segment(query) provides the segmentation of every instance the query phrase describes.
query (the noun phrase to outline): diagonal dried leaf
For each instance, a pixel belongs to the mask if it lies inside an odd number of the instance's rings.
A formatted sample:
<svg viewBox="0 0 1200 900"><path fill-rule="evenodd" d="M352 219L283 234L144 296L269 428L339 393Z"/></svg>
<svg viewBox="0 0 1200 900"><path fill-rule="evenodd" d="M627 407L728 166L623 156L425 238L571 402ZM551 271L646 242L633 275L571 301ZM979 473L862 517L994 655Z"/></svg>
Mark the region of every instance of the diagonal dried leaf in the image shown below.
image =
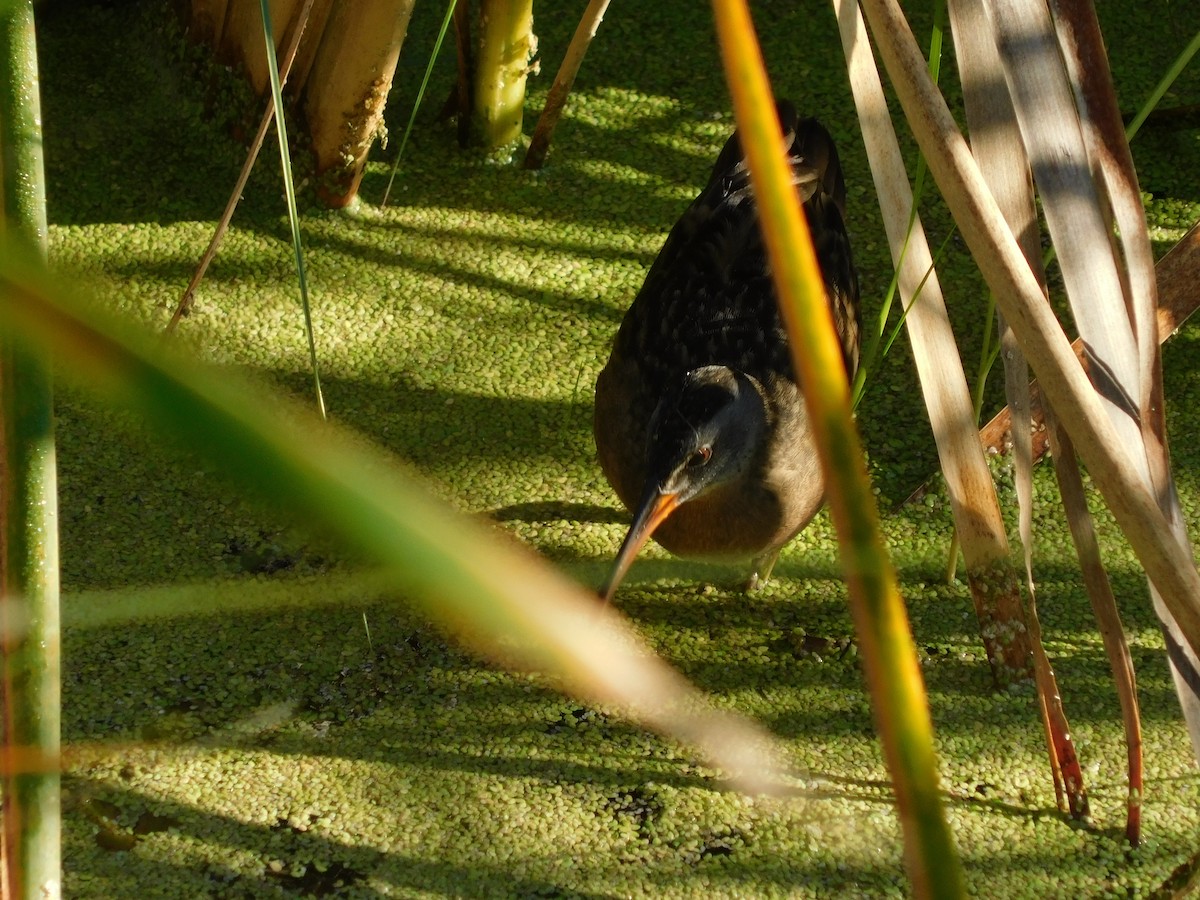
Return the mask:
<svg viewBox="0 0 1200 900"><path fill-rule="evenodd" d="M907 313L905 321L960 536L980 628L996 680L1001 685L1030 675L1030 646L1016 578L1011 563L1008 542L992 478L977 439L971 397L920 217L912 214L913 197L862 17L854 0L834 0L852 88L894 264L898 267L898 285Z"/></svg>
<svg viewBox="0 0 1200 900"><path fill-rule="evenodd" d="M1156 336L1161 345L1195 312L1200 302L1200 294L1195 291L1195 284L1200 282L1200 224L1196 224L1155 266L1159 304L1156 315ZM998 413L980 431L981 444L990 452L1006 452L1011 426L1011 415L1007 407ZM1034 436L1034 459L1040 458L1046 451L1047 443L1042 423L1042 404L1040 388L1035 381L1030 384L1031 397L1032 428ZM1082 342L1077 339L1072 346L1077 352L1082 353Z"/></svg>
<svg viewBox="0 0 1200 900"><path fill-rule="evenodd" d="M1001 62L983 4L977 0L950 0L949 11L955 38L973 154L1031 269L1045 292L1045 278L1040 259L1041 247L1028 160L1004 80ZM1008 327L1002 314L998 315L1007 402L1018 423L1012 430L1015 483L1019 509L1019 533L1023 551L1028 601L1027 614L1039 701L1059 807L1079 816L1087 815L1088 805L1082 775L1055 676L1041 641L1033 573L1032 546L1032 452L1028 366L1015 334Z"/></svg>
<svg viewBox="0 0 1200 900"><path fill-rule="evenodd" d="M1085 343L1112 376L1112 384L1094 379L1098 390L1115 409L1109 409L1113 424L1128 447L1140 447L1139 426L1123 409L1122 395L1139 398L1140 361L1126 304L1120 272L1113 256L1108 206L1097 193L1083 130L1048 8L1039 0L995 0L987 6L1005 78L1057 253L1076 325ZM1133 463L1145 473L1144 454L1134 454Z"/></svg>
<svg viewBox="0 0 1200 900"><path fill-rule="evenodd" d="M1156 497L1180 546L1188 547L1171 475L1165 439L1157 342L1152 324L1156 303L1150 249L1137 186L1094 14L1077 4L1059 8L1064 37L1061 44L1048 10L1041 2L998 0L990 7L1008 83L1030 155L1076 323L1083 340L1093 384L1108 403L1108 413L1140 476ZM1152 584L1151 595L1167 638L1173 675L1195 750L1200 754L1200 702L1193 677L1200 669L1196 654L1186 653L1175 619ZM1113 231L1114 211L1123 255L1119 253Z"/></svg>
<svg viewBox="0 0 1200 900"><path fill-rule="evenodd" d="M1180 633L1192 648L1200 647L1200 578L1189 551L1176 540L1162 512L1121 443L1114 428L1050 310L984 182L943 99L930 82L920 51L895 0L863 0L863 5L891 79L922 150L963 235L1007 319L1021 341L1034 370L1076 444L1080 454L1138 556L1182 628Z"/></svg>
<svg viewBox="0 0 1200 900"><path fill-rule="evenodd" d="M1091 514L1087 504L1080 472L1069 437L1058 427L1053 415L1047 413L1046 424L1062 500L1087 591L1113 673L1126 737L1128 782L1126 838L1135 847L1140 841L1140 811L1143 786L1143 772L1141 726L1132 659L1108 576L1103 564Z"/></svg>

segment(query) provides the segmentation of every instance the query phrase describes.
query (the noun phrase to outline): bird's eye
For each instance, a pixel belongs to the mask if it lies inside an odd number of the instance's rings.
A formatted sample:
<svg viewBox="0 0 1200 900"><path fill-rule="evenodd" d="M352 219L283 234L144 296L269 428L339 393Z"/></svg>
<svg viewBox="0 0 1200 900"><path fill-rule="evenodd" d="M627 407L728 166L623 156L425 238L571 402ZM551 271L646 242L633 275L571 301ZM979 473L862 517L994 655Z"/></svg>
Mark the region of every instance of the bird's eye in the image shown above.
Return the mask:
<svg viewBox="0 0 1200 900"><path fill-rule="evenodd" d="M712 455L711 447L706 446L702 446L693 453L688 460L687 464L687 468L692 469L699 468L708 463Z"/></svg>

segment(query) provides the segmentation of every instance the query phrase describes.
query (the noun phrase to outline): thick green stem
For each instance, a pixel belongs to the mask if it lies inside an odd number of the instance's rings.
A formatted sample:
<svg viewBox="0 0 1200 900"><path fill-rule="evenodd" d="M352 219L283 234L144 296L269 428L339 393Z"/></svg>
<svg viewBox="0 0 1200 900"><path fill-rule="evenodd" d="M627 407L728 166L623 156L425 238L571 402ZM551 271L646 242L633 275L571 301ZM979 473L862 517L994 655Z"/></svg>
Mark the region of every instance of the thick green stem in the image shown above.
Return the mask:
<svg viewBox="0 0 1200 900"><path fill-rule="evenodd" d="M60 792L57 758L60 740L60 710L57 503L50 374L45 361L8 338L0 340L0 529L0 635L3 645L0 697L3 707L3 807L2 844L4 895L13 898L58 897L61 892ZM0 233L45 250L46 224L38 81L33 9L30 0L0 6Z"/></svg>
<svg viewBox="0 0 1200 900"><path fill-rule="evenodd" d="M481 0L479 17L480 45L476 71L473 118L477 141L489 149L504 147L514 142L521 136L526 79L537 50L537 39L533 32L533 0Z"/></svg>

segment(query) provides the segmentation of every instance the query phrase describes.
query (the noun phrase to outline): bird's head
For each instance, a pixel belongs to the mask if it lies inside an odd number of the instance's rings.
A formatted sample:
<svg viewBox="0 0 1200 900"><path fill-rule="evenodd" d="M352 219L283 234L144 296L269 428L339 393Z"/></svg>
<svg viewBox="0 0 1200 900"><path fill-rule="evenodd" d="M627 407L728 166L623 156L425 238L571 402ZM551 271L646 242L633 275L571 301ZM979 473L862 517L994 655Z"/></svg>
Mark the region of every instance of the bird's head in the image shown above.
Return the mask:
<svg viewBox="0 0 1200 900"><path fill-rule="evenodd" d="M707 366L689 371L665 392L651 419L646 453L647 473L645 488L609 578L601 592L605 601L610 599L641 547L657 528L679 506L742 477L753 464L766 432L767 414L760 384L745 374L725 366Z"/></svg>

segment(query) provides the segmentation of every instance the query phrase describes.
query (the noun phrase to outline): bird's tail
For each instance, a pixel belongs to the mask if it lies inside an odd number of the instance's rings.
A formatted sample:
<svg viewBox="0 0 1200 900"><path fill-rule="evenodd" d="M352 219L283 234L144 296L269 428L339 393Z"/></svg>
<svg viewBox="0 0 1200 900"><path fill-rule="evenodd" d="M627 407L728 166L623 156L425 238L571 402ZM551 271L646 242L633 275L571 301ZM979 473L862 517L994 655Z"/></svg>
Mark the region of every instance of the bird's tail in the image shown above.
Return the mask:
<svg viewBox="0 0 1200 900"><path fill-rule="evenodd" d="M861 326L858 282L846 226L846 190L844 177L833 138L822 124L814 118L801 118L791 101L781 99L776 101L781 133L799 196L804 206L817 257L824 278L836 330L840 338L848 376L852 378L857 370ZM716 162L708 185L696 204L712 209L721 204L736 204L752 199L749 174L739 133L735 132L727 141Z"/></svg>
<svg viewBox="0 0 1200 900"><path fill-rule="evenodd" d="M823 193L832 199L844 218L846 193L845 182L834 141L823 125L816 118L800 118L793 102L780 98L776 103L782 138L803 202L807 202L814 194ZM729 138L715 162L706 192L716 190L727 200L738 194L750 192L749 175L739 131L735 131Z"/></svg>

